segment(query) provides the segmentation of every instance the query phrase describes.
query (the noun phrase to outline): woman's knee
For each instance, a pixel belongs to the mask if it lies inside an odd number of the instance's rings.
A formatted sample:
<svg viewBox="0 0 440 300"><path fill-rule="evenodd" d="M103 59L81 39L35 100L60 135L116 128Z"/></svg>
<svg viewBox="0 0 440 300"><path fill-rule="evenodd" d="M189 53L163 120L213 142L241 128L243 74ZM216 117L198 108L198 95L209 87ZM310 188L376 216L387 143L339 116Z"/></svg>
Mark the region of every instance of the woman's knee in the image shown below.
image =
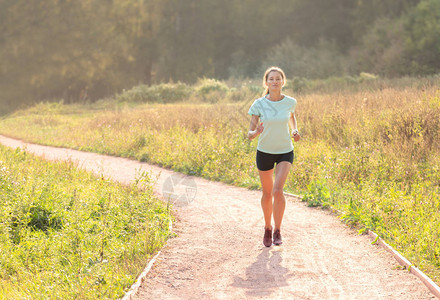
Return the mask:
<svg viewBox="0 0 440 300"><path fill-rule="evenodd" d="M277 188L275 187L273 191L274 198L279 199L284 199L284 193L282 188Z"/></svg>
<svg viewBox="0 0 440 300"><path fill-rule="evenodd" d="M262 197L265 198L271 199L273 196L273 192L271 191L263 191L262 193Z"/></svg>

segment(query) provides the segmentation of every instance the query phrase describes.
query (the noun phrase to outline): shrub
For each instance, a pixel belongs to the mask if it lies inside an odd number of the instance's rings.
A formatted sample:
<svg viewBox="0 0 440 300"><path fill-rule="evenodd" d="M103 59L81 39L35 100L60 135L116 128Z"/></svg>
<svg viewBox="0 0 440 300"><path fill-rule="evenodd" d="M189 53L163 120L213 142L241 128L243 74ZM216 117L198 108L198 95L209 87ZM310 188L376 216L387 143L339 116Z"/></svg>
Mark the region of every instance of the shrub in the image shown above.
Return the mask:
<svg viewBox="0 0 440 300"><path fill-rule="evenodd" d="M164 103L171 103L185 100L189 97L192 92L191 88L185 84L181 83L165 83L167 84L152 85L154 86L142 85L136 86L131 89L127 91L124 91L116 96L116 100L119 102L141 102Z"/></svg>
<svg viewBox="0 0 440 300"><path fill-rule="evenodd" d="M202 99L202 101L213 103L218 102L225 97L229 90L229 87L224 83L214 79L210 79L204 78L199 80L195 88L196 94L198 96Z"/></svg>

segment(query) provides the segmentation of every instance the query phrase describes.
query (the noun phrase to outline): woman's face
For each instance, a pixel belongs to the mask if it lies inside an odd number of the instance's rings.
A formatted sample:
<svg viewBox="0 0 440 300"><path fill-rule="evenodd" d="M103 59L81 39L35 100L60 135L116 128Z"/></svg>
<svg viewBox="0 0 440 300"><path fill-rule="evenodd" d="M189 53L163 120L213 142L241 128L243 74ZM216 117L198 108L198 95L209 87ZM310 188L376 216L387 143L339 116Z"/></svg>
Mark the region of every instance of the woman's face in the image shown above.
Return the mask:
<svg viewBox="0 0 440 300"><path fill-rule="evenodd" d="M281 90L284 84L284 80L281 74L277 71L272 71L268 74L267 78L266 83L269 90Z"/></svg>

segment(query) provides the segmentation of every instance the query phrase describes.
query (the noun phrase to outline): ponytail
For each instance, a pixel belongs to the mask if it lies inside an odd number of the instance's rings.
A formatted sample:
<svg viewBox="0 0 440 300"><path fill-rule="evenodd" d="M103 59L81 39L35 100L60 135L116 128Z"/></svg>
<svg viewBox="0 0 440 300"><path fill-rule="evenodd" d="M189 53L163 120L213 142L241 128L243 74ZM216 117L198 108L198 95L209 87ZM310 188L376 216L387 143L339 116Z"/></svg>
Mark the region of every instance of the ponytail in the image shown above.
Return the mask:
<svg viewBox="0 0 440 300"><path fill-rule="evenodd" d="M262 95L263 97L269 94L269 88L267 87L265 87L265 89Z"/></svg>

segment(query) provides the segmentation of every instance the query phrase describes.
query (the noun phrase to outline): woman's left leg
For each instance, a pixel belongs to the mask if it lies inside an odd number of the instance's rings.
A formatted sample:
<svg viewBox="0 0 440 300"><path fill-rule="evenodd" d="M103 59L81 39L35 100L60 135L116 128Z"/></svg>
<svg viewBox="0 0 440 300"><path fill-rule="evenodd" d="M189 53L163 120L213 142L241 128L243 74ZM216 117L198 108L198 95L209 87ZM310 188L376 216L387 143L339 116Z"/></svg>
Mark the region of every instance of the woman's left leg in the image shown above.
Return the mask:
<svg viewBox="0 0 440 300"><path fill-rule="evenodd" d="M275 174L275 179L273 189L273 195L274 199L273 208L273 214L275 226L275 230L280 230L284 212L285 208L285 198L283 192L283 188L287 178L289 171L291 167L291 163L287 161L283 161L278 163L276 167Z"/></svg>

